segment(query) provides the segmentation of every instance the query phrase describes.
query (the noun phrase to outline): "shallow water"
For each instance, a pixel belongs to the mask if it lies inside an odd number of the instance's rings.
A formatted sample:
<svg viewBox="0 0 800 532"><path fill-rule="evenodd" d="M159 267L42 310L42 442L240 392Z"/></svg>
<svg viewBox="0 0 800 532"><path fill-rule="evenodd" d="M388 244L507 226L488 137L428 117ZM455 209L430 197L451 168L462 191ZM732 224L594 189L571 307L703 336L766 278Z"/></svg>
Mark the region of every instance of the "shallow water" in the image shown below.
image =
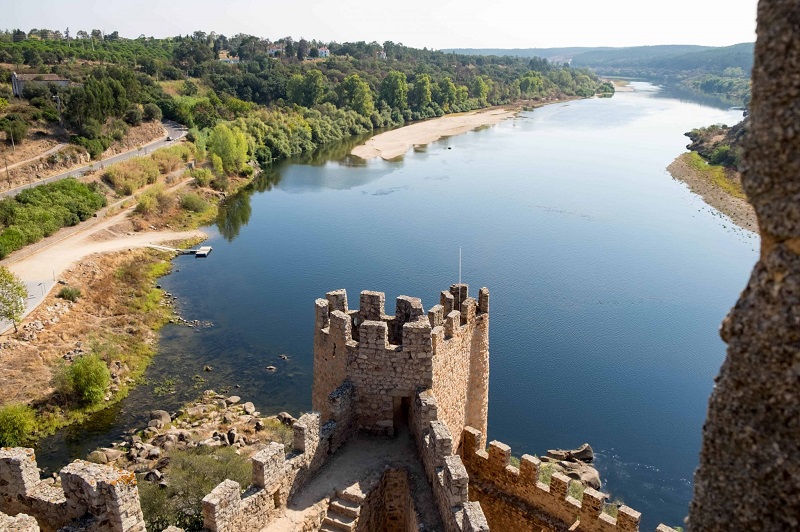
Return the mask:
<svg viewBox="0 0 800 532"><path fill-rule="evenodd" d="M665 168L687 145L686 130L719 122L735 123L742 111L726 111L672 98L646 84L636 84L637 92L547 106L494 126L416 149L399 162L363 161L347 156L348 144L279 165L257 185L262 190L230 199L208 243L215 248L209 259L177 258L174 272L162 280L165 289L177 295L183 317L214 322L214 328L197 330L171 325L164 329L158 356L146 373L149 381L109 412L44 442L36 455L52 469L143 424L149 408L174 409L207 388L223 389L254 402L263 413L310 409L314 299L333 289L347 288L352 307L363 289L386 291L389 314L398 295L420 296L427 309L438 301L438 292L458 280L458 249L463 250L463 278L476 294L481 285L491 290L491 357L489 437L510 444L515 455L592 443L606 490L643 513L643 530L652 530L659 521L678 526L686 514L708 396L725 352L716 330L744 285L757 256L758 236L738 228L669 176Z"/></svg>

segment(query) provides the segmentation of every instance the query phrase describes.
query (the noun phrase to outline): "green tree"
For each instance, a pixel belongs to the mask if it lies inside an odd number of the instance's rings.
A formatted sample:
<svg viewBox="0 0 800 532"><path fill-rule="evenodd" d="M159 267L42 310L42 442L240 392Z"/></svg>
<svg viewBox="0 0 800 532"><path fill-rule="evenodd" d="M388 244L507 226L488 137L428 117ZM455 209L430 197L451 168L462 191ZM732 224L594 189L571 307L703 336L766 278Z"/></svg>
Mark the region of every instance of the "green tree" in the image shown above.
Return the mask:
<svg viewBox="0 0 800 532"><path fill-rule="evenodd" d="M408 95L408 104L414 109L419 110L424 108L430 104L432 100L431 89L431 77L427 74L418 74L415 78L413 86Z"/></svg>
<svg viewBox="0 0 800 532"><path fill-rule="evenodd" d="M229 174L237 173L243 170L247 161L248 149L248 143L247 138L243 132L236 127L228 127L228 125L221 123L214 127L209 136L207 145L207 149L211 156L217 155L221 160L224 171Z"/></svg>
<svg viewBox="0 0 800 532"><path fill-rule="evenodd" d="M156 104L152 103L148 103L144 105L143 110L144 120L149 121L160 121L162 118L162 112L160 108Z"/></svg>
<svg viewBox="0 0 800 532"><path fill-rule="evenodd" d="M487 81L484 77L480 76L474 79L470 88L470 92L472 97L482 101L484 101L488 98L490 87Z"/></svg>
<svg viewBox="0 0 800 532"><path fill-rule="evenodd" d="M370 116L375 110L372 93L368 84L357 74L353 74L345 78L340 85L340 106L352 109L363 116Z"/></svg>
<svg viewBox="0 0 800 532"><path fill-rule="evenodd" d="M439 81L432 90L432 97L442 108L446 112L450 110L452 105L457 102L457 88L450 77L446 77L439 80Z"/></svg>
<svg viewBox="0 0 800 532"><path fill-rule="evenodd" d="M11 321L14 327L15 333L17 332L17 324L21 319L26 307L26 303L28 296L28 292L24 283L13 273L4 266L0 266L0 318Z"/></svg>
<svg viewBox="0 0 800 532"><path fill-rule="evenodd" d="M28 125L21 117L14 115L9 115L0 121L0 130L5 131L7 142L10 144L18 145L24 142L28 131Z"/></svg>
<svg viewBox="0 0 800 532"><path fill-rule="evenodd" d="M408 85L404 73L397 71L390 71L386 77L382 81L380 87L380 97L390 108L404 110L407 106Z"/></svg>

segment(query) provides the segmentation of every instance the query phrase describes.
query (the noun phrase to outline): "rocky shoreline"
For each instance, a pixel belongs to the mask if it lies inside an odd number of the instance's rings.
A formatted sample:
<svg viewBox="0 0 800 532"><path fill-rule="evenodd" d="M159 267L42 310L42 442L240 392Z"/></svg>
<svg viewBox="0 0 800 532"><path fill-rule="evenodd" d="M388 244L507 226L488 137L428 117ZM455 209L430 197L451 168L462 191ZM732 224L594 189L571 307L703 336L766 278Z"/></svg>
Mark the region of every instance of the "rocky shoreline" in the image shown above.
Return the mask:
<svg viewBox="0 0 800 532"><path fill-rule="evenodd" d="M233 447L238 454L248 457L265 448L273 441L290 444L292 436L292 426L297 420L285 411L275 416L262 417L252 402L242 402L239 396L226 396L207 389L200 398L174 413L158 410L150 412L148 425L124 440L94 451L88 455L87 460L97 463L108 464L140 474L148 481L166 484L165 471L170 462L168 456L170 452L202 447Z"/></svg>
<svg viewBox="0 0 800 532"><path fill-rule="evenodd" d="M685 153L676 158L667 168L673 178L686 184L691 191L702 197L705 202L729 217L737 225L755 233L759 232L756 216L753 207L744 199L733 196L690 166L686 159L691 154Z"/></svg>

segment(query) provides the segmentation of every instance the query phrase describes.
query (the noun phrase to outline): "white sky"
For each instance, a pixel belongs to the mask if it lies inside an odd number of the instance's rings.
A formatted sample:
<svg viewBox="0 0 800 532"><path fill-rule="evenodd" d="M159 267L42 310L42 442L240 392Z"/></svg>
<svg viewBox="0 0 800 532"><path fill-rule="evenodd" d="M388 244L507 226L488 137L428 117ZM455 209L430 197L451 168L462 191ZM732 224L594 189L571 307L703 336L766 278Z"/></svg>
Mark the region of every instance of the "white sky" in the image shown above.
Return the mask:
<svg viewBox="0 0 800 532"><path fill-rule="evenodd" d="M667 44L697 44L721 46L755 40L756 0L558 0L547 2L531 0L403 0L388 2L361 0L239 0L233 1L205 0L0 0L0 29L33 28L64 29L69 27L73 36L77 30L101 29L106 32L117 30L124 37L150 36L161 37L191 33L196 30L215 31L229 36L244 33L275 39L286 36L327 41L391 41L421 48L514 48L580 46L625 46Z"/></svg>

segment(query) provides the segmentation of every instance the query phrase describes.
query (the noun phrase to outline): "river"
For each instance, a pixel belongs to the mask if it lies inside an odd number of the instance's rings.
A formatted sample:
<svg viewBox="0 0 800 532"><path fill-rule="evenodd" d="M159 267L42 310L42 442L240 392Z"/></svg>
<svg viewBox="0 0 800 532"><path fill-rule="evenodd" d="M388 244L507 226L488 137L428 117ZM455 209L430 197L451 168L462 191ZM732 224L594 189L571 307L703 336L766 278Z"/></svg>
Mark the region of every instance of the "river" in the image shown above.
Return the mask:
<svg viewBox="0 0 800 532"><path fill-rule="evenodd" d="M176 409L208 387L237 394L268 414L286 410L296 415L310 408L313 349L313 301L331 289L346 288L354 306L362 289L385 291L390 315L397 295L421 296L426 309L438 302L438 292L458 280L459 246L463 257L463 278L475 294L482 285L491 290L489 437L511 445L513 454L541 454L549 448L573 448L587 441L594 447L605 491L643 513L642 530L653 530L658 522L679 526L687 511L708 397L726 350L716 331L739 294L757 257L758 236L740 229L668 175L665 168L685 147L687 130L715 123L735 124L742 113L673 98L647 83L634 83L635 92L545 106L494 126L415 149L399 161L363 161L347 155L353 141L277 165L249 191L228 200L207 244L215 248L209 259L176 258L174 271L160 283L176 296L184 318L213 322L211 329L165 326L157 356L145 375L148 381L115 407L42 443L36 453L42 465L53 469L146 423L146 412L153 408Z"/></svg>

